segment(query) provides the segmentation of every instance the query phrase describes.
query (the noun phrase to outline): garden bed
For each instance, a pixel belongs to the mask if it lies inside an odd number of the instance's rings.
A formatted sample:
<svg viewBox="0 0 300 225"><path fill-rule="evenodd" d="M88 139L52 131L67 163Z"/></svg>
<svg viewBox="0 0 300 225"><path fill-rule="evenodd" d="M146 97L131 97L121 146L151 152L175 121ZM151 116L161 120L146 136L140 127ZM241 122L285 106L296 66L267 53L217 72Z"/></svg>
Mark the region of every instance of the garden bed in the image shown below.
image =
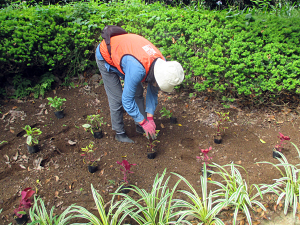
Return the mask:
<svg viewBox="0 0 300 225"><path fill-rule="evenodd" d="M233 162L244 167L248 174L249 184L273 183L273 179L280 178L280 174L271 165L257 164L261 161L278 162L272 156L272 150L279 140L278 136L280 132L290 137L292 142L299 146L299 122L297 109L292 110L282 107L278 109L250 109L235 105L231 105L230 109L225 109L216 101L206 96L192 96L187 92L181 91L170 94L159 92L159 103L155 116L155 121L160 132L156 149L157 153L155 159L147 159L146 138L135 132L134 122L126 113L124 119L128 136L134 140L135 144L120 143L114 140L115 133L111 130L109 108L104 87L96 82L88 81L92 91L87 92L82 85L75 83L75 88L67 87L60 87L46 94L44 99L29 98L21 100L1 100L0 141L8 141L0 145L1 156L0 161L0 209L3 208L0 219L2 225L12 222L13 209L18 205L20 191L27 187L31 187L35 189L38 195L42 197L49 209L54 205L58 214L68 206L74 203L85 207L92 212L97 214L91 192L91 183L96 188L107 203L111 198L110 193L116 190L123 177L119 166L116 162L125 159L130 163L137 163L131 169L134 173L130 175L130 181L139 187L148 190L152 188L153 181L157 173L161 174L166 167L167 173L174 172L183 176L192 184L194 188L200 190L201 163L197 162L196 156L200 155L200 148L205 149L213 146L209 156L213 157L212 162L223 165ZM95 139L90 132L85 132L82 126L85 122L86 116L100 113L107 125L102 126L104 137L100 139ZM81 156L81 148L87 146L92 140L96 148L96 156L101 157L97 172L92 174L88 172ZM229 116L232 122L228 124L221 144L215 144L213 138L215 131L213 124L216 119L215 111L230 112ZM43 132L39 139L39 153L29 154L26 145L25 131L21 129L26 125L38 128ZM66 98L64 109L65 116L61 119L56 118L46 98L56 96ZM283 152L289 162L295 164L299 162L297 150L290 144L286 144ZM262 214L258 212L252 221L259 221L271 217L274 210L272 203L273 199L267 197L263 200L269 207L267 213ZM171 124L167 118L161 117L159 110L163 107L169 109L178 120L178 124ZM224 220L230 220L231 214L224 211L222 215ZM179 179L175 176L171 176L170 187ZM211 179L221 181L216 175L212 175ZM180 184L178 189L186 189L186 185ZM244 177L247 181L247 175L241 170ZM211 183L208 188L215 189ZM175 195L180 198L180 194Z"/></svg>

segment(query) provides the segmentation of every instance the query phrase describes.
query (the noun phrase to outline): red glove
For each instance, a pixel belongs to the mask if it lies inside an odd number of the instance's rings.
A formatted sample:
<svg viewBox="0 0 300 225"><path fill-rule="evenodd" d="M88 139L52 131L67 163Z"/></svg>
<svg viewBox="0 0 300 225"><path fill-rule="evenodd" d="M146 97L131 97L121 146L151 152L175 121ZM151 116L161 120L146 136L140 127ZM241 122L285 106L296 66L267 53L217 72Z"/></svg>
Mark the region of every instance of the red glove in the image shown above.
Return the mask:
<svg viewBox="0 0 300 225"><path fill-rule="evenodd" d="M156 125L154 121L153 117L147 117L147 119L154 127L156 131Z"/></svg>
<svg viewBox="0 0 300 225"><path fill-rule="evenodd" d="M147 138L149 139L149 134L150 136L153 140L156 139L156 133L154 120L153 122L149 122L148 120L144 119L144 121L140 124L144 130Z"/></svg>

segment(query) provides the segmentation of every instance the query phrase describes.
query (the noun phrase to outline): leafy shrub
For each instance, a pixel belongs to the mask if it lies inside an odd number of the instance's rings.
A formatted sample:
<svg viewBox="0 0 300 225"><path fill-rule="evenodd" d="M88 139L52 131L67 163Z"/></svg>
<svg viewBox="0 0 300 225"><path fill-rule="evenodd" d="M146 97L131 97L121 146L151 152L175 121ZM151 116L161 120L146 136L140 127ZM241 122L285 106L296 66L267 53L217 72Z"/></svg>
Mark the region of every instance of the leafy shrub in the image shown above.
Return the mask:
<svg viewBox="0 0 300 225"><path fill-rule="evenodd" d="M130 2L112 2L99 4L94 2L78 2L62 6L56 5L30 7L24 4L10 6L1 10L0 19L0 69L5 76L18 74L29 75L32 70L45 72L50 71L53 75L64 74L65 80L64 84L68 84L68 78L85 70L89 66L94 66L93 57L95 47L101 40L100 31L107 24L119 25L129 32L138 34L147 38L161 50L167 60L176 60L180 62L185 70L185 79L182 86L215 95L226 104L237 100L260 104L270 101L276 102L296 100L300 92L300 82L298 78L300 71L299 47L300 33L300 23L299 10L288 3L269 7L270 11L266 13L265 6L235 10L236 1L232 1L232 7L226 11L210 11L200 7L176 7L165 6L158 2L147 5L138 1ZM38 85L34 90L35 94L40 90Z"/></svg>

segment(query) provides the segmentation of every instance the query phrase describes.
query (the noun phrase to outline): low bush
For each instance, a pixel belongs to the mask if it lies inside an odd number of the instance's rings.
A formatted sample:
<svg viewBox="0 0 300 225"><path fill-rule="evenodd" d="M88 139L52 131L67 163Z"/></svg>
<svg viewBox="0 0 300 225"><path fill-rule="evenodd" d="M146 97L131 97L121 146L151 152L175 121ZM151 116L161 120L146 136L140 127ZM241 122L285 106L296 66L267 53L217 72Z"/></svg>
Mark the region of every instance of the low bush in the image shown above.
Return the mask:
<svg viewBox="0 0 300 225"><path fill-rule="evenodd" d="M163 5L157 2L149 5L136 1L120 3L114 2L107 3L87 2L79 2L62 6L56 5L28 7L24 4L10 6L1 10L0 21L0 63L1 75L10 76L17 74L28 75L34 71L39 76L49 71L55 76L59 75L67 78L86 70L88 66L93 65L95 48L101 40L100 32L106 24L119 25L129 32L144 36L160 48L167 60L177 60L182 64L185 70L185 79L182 86L186 88L192 88L199 92L211 93L226 103L232 102L236 100L258 104L267 102L298 101L299 89L300 60L299 56L300 24L299 10L291 5L273 6L273 10L266 13L265 9L246 8L242 10L230 9L222 11L212 11L191 7L177 8Z"/></svg>

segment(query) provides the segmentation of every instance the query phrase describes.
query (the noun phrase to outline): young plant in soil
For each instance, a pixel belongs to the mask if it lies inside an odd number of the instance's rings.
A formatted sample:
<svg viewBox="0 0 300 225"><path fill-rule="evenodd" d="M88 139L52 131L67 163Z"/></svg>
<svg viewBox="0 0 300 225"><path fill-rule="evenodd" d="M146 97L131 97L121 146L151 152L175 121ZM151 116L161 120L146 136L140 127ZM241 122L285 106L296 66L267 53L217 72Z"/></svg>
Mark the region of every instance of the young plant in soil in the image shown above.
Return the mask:
<svg viewBox="0 0 300 225"><path fill-rule="evenodd" d="M155 148L157 143L161 142L157 140L152 140L151 136L148 140L147 149L147 158L150 159L154 159L156 157L156 153L157 153Z"/></svg>
<svg viewBox="0 0 300 225"><path fill-rule="evenodd" d="M216 113L218 117L216 122L213 124L216 128L217 129L216 133L214 137L214 142L217 144L221 144L222 140L222 136L224 133L226 128L227 130L228 128L229 127L225 127L224 124L226 122L231 122L231 121L228 115L229 115L229 112L225 113L221 112L214 112Z"/></svg>
<svg viewBox="0 0 300 225"><path fill-rule="evenodd" d="M149 159L153 159L157 156L156 155L157 152L155 148L157 143L161 142L157 140L154 140L150 137L149 136L147 147L147 158ZM158 137L158 134L160 130L156 130L156 134ZM144 136L146 136L145 133Z"/></svg>
<svg viewBox="0 0 300 225"><path fill-rule="evenodd" d="M177 118L175 117L173 117L173 113L169 110L168 111L165 107L161 107L163 108L158 112L160 112L162 117L165 117L169 119L171 124L177 124Z"/></svg>
<svg viewBox="0 0 300 225"><path fill-rule="evenodd" d="M19 205L19 207L14 210L14 219L16 220L17 224L24 224L26 223L28 219L27 214L25 211L25 209L29 209L32 206L31 199L29 199L35 192L29 187L30 188L25 188L21 193L21 199Z"/></svg>
<svg viewBox="0 0 300 225"><path fill-rule="evenodd" d="M208 170L211 170L211 167L209 165L209 161L214 157L209 157L208 154L212 149L212 147L207 148L209 149L202 149L200 148L203 155L204 156L196 156L197 161L202 161L202 164L205 164L207 169L206 174L207 172L207 177L210 177L211 176L211 172ZM202 174L203 172L203 166L202 168Z"/></svg>
<svg viewBox="0 0 300 225"><path fill-rule="evenodd" d="M279 136L276 136L280 139L280 143L276 145L275 146L273 150L273 158L281 158L281 155L277 152L282 152L283 146L284 144L288 144L283 142L285 141L289 141L290 139L290 137L286 136L285 136L281 133L279 131Z"/></svg>
<svg viewBox="0 0 300 225"><path fill-rule="evenodd" d="M129 192L129 189L126 189L130 187L128 179L128 175L134 172L130 171L131 166L135 166L137 164L128 164L130 163L126 160L124 160L121 162L118 161L116 162L124 168L120 168L120 169L123 173L123 183L124 181L122 188L121 186L121 191L126 194L127 193Z"/></svg>
<svg viewBox="0 0 300 225"><path fill-rule="evenodd" d="M38 128L31 128L31 126L27 125L23 128L26 132L27 133L23 136L26 137L27 137L26 144L27 142L27 148L30 153L36 153L38 151L38 147L37 146L39 142L38 139L39 135L43 134L42 133L42 131Z"/></svg>
<svg viewBox="0 0 300 225"><path fill-rule="evenodd" d="M82 157L84 157L83 162L88 165L88 171L91 173L93 173L97 171L97 162L100 161L100 158L96 159L94 153L95 149L93 144L92 141L89 145L84 148L81 148L81 149L84 153L81 154Z"/></svg>
<svg viewBox="0 0 300 225"><path fill-rule="evenodd" d="M98 114L96 115L88 115L86 119L87 120L87 124L83 124L82 127L85 128L86 131L90 131L93 135L94 137L99 139L103 137L101 126L106 123L104 122L103 121L103 117L102 117Z"/></svg>
<svg viewBox="0 0 300 225"><path fill-rule="evenodd" d="M56 96L54 98L48 97L47 100L49 101L48 104L49 106L50 104L50 106L55 108L55 116L59 119L63 118L64 116L63 110L62 107L63 102L67 100L65 98L61 98Z"/></svg>

